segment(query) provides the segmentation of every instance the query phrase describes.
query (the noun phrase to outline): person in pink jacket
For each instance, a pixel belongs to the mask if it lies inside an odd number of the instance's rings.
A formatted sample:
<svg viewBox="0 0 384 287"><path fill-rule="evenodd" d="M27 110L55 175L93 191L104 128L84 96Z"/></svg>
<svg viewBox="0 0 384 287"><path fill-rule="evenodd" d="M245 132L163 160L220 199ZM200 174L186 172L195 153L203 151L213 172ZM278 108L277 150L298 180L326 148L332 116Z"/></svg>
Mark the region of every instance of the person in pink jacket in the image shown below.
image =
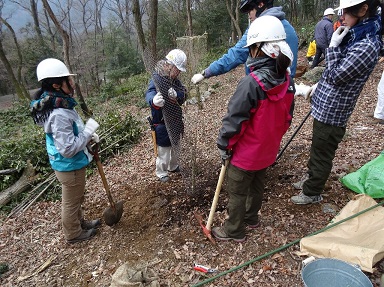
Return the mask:
<svg viewBox="0 0 384 287"><path fill-rule="evenodd" d="M228 211L229 215L223 226L211 228L214 237L220 240L233 240L240 242L245 241L245 225L251 228L256 228L259 224L258 215L262 202L266 169L275 162L278 153L281 140L290 125L292 117L294 92L294 86L287 70L293 59L293 54L286 41L286 35L283 25L275 16L264 16L254 20L249 29L246 46L250 51L250 55L247 61L247 65L251 70L250 74L241 79L234 94L231 98L228 105L228 111L223 120L222 126L219 132L217 143L223 162L230 160L227 173L227 188L229 195Z"/></svg>

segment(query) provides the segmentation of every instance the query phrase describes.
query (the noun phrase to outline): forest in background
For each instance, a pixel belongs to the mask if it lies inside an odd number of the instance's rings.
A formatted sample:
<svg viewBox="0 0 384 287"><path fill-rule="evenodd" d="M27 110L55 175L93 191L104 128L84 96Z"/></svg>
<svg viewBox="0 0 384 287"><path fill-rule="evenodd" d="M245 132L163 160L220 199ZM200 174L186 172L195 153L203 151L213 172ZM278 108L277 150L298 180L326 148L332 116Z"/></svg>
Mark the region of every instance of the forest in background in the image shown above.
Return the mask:
<svg viewBox="0 0 384 287"><path fill-rule="evenodd" d="M240 13L238 8L240 0L107 0L0 0L0 85L0 95L16 93L20 99L30 99L27 90L37 87L35 71L37 63L48 57L61 58L73 72L78 74L77 80L84 94L98 94L104 83L117 84L133 75L137 75L149 69L148 59L157 59L176 46L176 37L208 34L208 51L223 51L236 43L248 26L248 16ZM296 29L302 46L312 37L314 26L326 8L339 6L338 0L291 0L287 1L274 1L274 6L282 6L287 18ZM28 17L19 20L26 23L22 28L14 29L11 23L19 9Z"/></svg>

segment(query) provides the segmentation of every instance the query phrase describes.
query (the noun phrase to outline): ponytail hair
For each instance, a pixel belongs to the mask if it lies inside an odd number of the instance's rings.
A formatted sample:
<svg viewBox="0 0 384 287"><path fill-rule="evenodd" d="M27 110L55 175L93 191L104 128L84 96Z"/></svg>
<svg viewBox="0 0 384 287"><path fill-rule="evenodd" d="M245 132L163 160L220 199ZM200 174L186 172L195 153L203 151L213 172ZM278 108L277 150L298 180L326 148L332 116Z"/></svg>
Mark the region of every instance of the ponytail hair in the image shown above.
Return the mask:
<svg viewBox="0 0 384 287"><path fill-rule="evenodd" d="M285 75L286 72L288 67L290 67L291 63L291 61L287 56L280 52L276 59L276 65L277 73L281 76Z"/></svg>
<svg viewBox="0 0 384 287"><path fill-rule="evenodd" d="M66 76L64 77L50 78L46 78L41 81L41 88L37 91L34 93L33 98L35 100L39 99L44 92L46 91L50 91L51 92L56 90L53 88L53 84L61 85L66 78L69 78Z"/></svg>

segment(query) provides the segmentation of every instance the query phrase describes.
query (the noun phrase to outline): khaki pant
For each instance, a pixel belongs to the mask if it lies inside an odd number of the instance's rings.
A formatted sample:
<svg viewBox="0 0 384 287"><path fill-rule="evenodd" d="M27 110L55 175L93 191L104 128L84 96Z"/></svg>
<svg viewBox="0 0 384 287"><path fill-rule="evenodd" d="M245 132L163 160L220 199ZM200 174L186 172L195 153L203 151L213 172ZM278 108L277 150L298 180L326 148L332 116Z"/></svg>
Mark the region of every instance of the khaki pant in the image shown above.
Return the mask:
<svg viewBox="0 0 384 287"><path fill-rule="evenodd" d="M258 223L258 213L262 205L266 169L255 171L251 171L243 170L230 164L229 165L227 175L227 188L229 196L228 209L229 216L224 225L225 232L231 237L236 238L243 238L245 235L245 224L254 225Z"/></svg>
<svg viewBox="0 0 384 287"><path fill-rule="evenodd" d="M81 207L84 200L86 167L79 170L64 172L55 171L56 176L58 180L62 185L62 208L61 213L62 225L65 238L68 240L74 239L80 235L82 231L80 219L81 220L83 216L83 211Z"/></svg>

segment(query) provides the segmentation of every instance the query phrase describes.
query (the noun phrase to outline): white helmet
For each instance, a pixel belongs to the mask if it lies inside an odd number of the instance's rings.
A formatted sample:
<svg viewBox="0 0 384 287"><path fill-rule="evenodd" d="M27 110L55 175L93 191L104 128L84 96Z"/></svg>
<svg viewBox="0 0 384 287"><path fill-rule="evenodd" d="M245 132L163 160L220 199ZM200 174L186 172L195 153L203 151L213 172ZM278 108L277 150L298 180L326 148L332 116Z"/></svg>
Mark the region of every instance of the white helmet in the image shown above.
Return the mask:
<svg viewBox="0 0 384 287"><path fill-rule="evenodd" d="M39 81L40 81L47 78L56 78L75 75L77 74L71 74L65 64L61 61L57 59L52 58L48 58L40 62L37 67L36 72L38 80Z"/></svg>
<svg viewBox="0 0 384 287"><path fill-rule="evenodd" d="M335 15L334 10L331 8L327 8L324 12L323 16L331 15Z"/></svg>
<svg viewBox="0 0 384 287"><path fill-rule="evenodd" d="M187 71L186 70L186 65L187 59L186 55L182 50L178 49L173 49L175 50L171 50L166 56L166 59L172 64L176 66L177 69L183 72Z"/></svg>
<svg viewBox="0 0 384 287"><path fill-rule="evenodd" d="M247 39L247 44L243 47L248 47L256 43L276 41L282 40L286 39L286 33L283 25L279 19L273 16L266 15L257 18L252 22L248 30Z"/></svg>
<svg viewBox="0 0 384 287"><path fill-rule="evenodd" d="M367 0L340 0L340 6L333 10L337 10L346 8L351 7L366 1Z"/></svg>

